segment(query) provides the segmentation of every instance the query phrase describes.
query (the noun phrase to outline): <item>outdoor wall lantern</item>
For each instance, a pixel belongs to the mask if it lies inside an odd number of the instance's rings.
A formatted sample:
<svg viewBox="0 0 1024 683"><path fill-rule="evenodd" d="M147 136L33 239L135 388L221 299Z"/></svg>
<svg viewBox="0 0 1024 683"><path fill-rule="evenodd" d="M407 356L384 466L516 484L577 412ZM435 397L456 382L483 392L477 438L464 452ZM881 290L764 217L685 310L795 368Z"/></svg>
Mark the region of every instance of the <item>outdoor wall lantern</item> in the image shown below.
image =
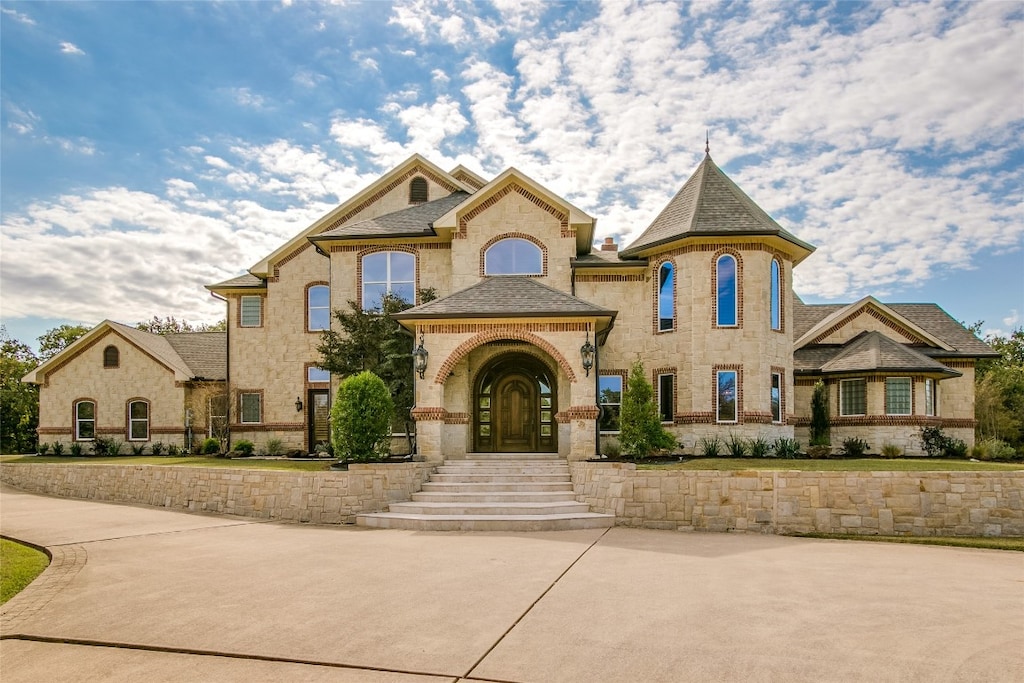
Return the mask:
<svg viewBox="0 0 1024 683"><path fill-rule="evenodd" d="M582 364L587 376L594 365L596 350L594 346L589 339L589 327L587 333L587 337L584 345L580 349Z"/></svg>
<svg viewBox="0 0 1024 683"><path fill-rule="evenodd" d="M301 412L303 409L303 403L300 397L297 397L295 403L295 407L297 412Z"/></svg>
<svg viewBox="0 0 1024 683"><path fill-rule="evenodd" d="M420 379L424 378L425 372L427 367L428 353L423 344L424 340L422 332L421 332L418 346L412 351L414 368Z"/></svg>

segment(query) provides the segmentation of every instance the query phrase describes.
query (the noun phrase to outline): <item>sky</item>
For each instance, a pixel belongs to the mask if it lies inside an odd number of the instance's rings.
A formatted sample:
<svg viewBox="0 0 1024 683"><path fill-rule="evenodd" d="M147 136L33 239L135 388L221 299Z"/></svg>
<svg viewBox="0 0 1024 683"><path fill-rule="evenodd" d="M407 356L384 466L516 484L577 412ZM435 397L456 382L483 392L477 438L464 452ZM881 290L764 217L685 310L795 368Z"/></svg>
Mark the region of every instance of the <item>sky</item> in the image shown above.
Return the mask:
<svg viewBox="0 0 1024 683"><path fill-rule="evenodd" d="M538 2L533 0L373 2L0 2L0 321L11 336L27 343L60 323L136 322L160 315L208 323L224 317L224 306L202 286L235 277L390 168L417 152L446 169L462 164L489 179L513 166L597 219L596 240L612 235L624 245L643 231L700 163L708 134L712 159L750 196L788 230L818 249L794 271L796 292L808 303L852 302L870 293L885 302L936 302L957 319L1003 335L1024 322L1024 2Z"/></svg>

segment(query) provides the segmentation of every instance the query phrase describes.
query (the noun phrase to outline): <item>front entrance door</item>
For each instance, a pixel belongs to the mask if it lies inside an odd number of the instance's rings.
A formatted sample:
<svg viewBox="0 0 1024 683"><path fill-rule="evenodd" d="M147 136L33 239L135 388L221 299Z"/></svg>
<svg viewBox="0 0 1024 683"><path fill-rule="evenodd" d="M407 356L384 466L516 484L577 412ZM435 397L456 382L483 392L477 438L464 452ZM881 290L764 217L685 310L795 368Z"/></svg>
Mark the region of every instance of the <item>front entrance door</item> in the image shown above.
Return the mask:
<svg viewBox="0 0 1024 683"><path fill-rule="evenodd" d="M330 432L329 423L330 411L329 390L323 389L311 389L308 391L307 410L308 438L309 452L314 452L316 445L330 443Z"/></svg>
<svg viewBox="0 0 1024 683"><path fill-rule="evenodd" d="M537 382L522 374L509 374L499 380L496 389L496 405L494 411L495 422L492 428L496 431L495 450L501 452L530 452L536 450L537 420Z"/></svg>

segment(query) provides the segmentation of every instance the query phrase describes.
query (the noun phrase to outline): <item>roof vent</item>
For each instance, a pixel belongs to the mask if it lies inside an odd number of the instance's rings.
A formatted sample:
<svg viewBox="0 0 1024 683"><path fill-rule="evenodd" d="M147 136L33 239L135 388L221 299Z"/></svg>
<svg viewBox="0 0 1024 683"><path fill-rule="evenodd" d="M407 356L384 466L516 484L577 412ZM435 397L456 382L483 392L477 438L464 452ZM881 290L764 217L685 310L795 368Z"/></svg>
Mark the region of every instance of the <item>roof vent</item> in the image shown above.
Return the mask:
<svg viewBox="0 0 1024 683"><path fill-rule="evenodd" d="M606 237L603 243L600 248L602 252L618 252L618 246L615 242L613 237Z"/></svg>

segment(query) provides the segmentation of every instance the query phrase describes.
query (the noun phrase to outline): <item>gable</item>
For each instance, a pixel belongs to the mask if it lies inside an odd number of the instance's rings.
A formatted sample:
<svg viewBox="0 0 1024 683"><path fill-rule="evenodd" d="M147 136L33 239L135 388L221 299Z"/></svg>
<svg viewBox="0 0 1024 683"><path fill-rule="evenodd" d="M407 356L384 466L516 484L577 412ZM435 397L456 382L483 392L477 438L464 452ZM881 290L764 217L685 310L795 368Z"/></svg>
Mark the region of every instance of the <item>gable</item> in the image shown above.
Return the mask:
<svg viewBox="0 0 1024 683"><path fill-rule="evenodd" d="M794 348L817 344L841 345L865 332L877 332L903 344L927 346L948 351L953 349L937 337L872 297L869 296L853 304L840 308L819 321L796 340Z"/></svg>

